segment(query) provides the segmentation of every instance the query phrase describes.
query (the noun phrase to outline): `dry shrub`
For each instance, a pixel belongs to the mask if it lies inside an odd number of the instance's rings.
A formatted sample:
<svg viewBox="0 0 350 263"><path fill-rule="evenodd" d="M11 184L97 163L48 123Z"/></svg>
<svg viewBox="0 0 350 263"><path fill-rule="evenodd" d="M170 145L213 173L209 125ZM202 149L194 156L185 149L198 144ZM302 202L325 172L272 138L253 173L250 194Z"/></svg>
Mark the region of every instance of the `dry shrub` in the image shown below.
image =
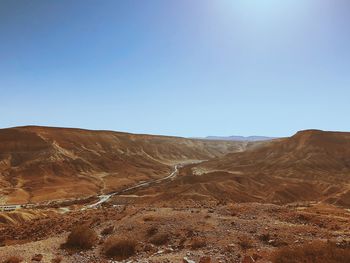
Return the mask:
<svg viewBox="0 0 350 263"><path fill-rule="evenodd" d="M315 242L311 244L307 244L303 246L294 248L286 247L279 250L275 253L273 260L274 263L297 263L301 262L308 263L315 263L313 262L322 263L335 263L350 262L350 249L345 249L337 247L334 243L329 243Z"/></svg>
<svg viewBox="0 0 350 263"><path fill-rule="evenodd" d="M249 249L253 247L253 243L252 239L245 235L243 235L239 237L239 239L238 243L243 250L245 250Z"/></svg>
<svg viewBox="0 0 350 263"><path fill-rule="evenodd" d="M263 233L259 236L259 240L265 243L268 243L269 240L271 240L271 237L269 233Z"/></svg>
<svg viewBox="0 0 350 263"><path fill-rule="evenodd" d="M63 259L61 258L63 257L58 256L54 258L50 261L53 263L61 263Z"/></svg>
<svg viewBox="0 0 350 263"><path fill-rule="evenodd" d="M133 240L129 239L125 239L117 237L111 237L104 243L104 247L103 250L106 256L120 260L126 259L135 254L137 242Z"/></svg>
<svg viewBox="0 0 350 263"><path fill-rule="evenodd" d="M276 238L269 241L268 244L269 244L275 247L280 247L287 246L288 244L288 243L280 238L276 237Z"/></svg>
<svg viewBox="0 0 350 263"><path fill-rule="evenodd" d="M79 226L72 230L72 231L69 235L66 242L66 243L62 246L67 248L84 249L90 249L97 243L98 239L96 232L92 229L87 226Z"/></svg>
<svg viewBox="0 0 350 263"><path fill-rule="evenodd" d="M195 238L191 240L190 247L193 249L197 249L202 248L206 246L206 240L203 238Z"/></svg>
<svg viewBox="0 0 350 263"><path fill-rule="evenodd" d="M36 254L32 257L32 261L41 261L43 259L43 255L41 254Z"/></svg>
<svg viewBox="0 0 350 263"><path fill-rule="evenodd" d="M101 231L101 235L105 236L108 235L112 234L114 231L114 226L110 226L105 228Z"/></svg>
<svg viewBox="0 0 350 263"><path fill-rule="evenodd" d="M307 223L307 222L311 221L311 216L306 214L298 214L297 216L297 220L301 222Z"/></svg>
<svg viewBox="0 0 350 263"><path fill-rule="evenodd" d="M147 215L143 217L143 221L147 222L150 221L155 221L156 220L155 216L151 215Z"/></svg>
<svg viewBox="0 0 350 263"><path fill-rule="evenodd" d="M19 263L23 261L23 259L15 256L12 256L8 258L4 261L2 262L5 263Z"/></svg>
<svg viewBox="0 0 350 263"><path fill-rule="evenodd" d="M165 233L159 233L155 235L149 240L152 244L159 246L162 245L165 245L169 240L169 235Z"/></svg>
<svg viewBox="0 0 350 263"><path fill-rule="evenodd" d="M147 236L152 237L150 236L154 236L158 231L158 228L154 226L153 226L147 229Z"/></svg>
<svg viewBox="0 0 350 263"><path fill-rule="evenodd" d="M188 231L186 233L186 237L189 238L194 237L196 235L196 231L192 229L189 228L185 231Z"/></svg>

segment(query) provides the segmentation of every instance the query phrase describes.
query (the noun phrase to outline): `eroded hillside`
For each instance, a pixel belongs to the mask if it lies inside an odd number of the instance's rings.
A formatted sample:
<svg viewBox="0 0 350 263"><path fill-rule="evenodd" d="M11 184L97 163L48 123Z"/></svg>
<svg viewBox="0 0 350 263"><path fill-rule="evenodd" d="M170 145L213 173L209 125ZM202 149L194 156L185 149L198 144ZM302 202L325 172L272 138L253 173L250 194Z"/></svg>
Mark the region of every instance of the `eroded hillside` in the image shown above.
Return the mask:
<svg viewBox="0 0 350 263"><path fill-rule="evenodd" d="M38 127L20 127L0 130L0 183L2 203L23 203L85 196L109 192L142 181L162 177L171 171L173 164L195 160L205 160L232 152L241 151L246 147L245 142L221 142L202 140L194 140L182 138L161 136L141 135L107 131L93 131L77 129Z"/></svg>
<svg viewBox="0 0 350 263"><path fill-rule="evenodd" d="M242 152L232 153L197 164L193 164L182 169L178 178L171 182L143 190L139 193L154 201L161 200L175 200L183 199L233 201L238 202L257 202L283 204L306 201L323 202L350 208L350 133L328 132L310 130L299 132L292 137L274 140Z"/></svg>

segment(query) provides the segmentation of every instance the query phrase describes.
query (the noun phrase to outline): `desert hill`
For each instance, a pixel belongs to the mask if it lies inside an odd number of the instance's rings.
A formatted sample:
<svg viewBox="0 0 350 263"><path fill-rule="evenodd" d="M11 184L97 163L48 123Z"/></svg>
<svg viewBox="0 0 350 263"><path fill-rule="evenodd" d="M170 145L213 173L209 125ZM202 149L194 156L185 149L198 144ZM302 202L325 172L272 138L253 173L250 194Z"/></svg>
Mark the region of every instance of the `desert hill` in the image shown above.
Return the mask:
<svg viewBox="0 0 350 263"><path fill-rule="evenodd" d="M28 126L0 130L0 173L1 203L22 203L73 197L79 197L101 193L105 193L141 181L162 177L171 171L173 164L193 160L205 160L232 152L244 150L247 145L241 142L217 142L205 140L194 140L182 138L163 136L141 135L108 131L94 131L78 129Z"/></svg>
<svg viewBox="0 0 350 263"><path fill-rule="evenodd" d="M181 198L185 199L208 200L206 199L227 200L242 202L268 202L285 204L294 202L305 201L325 202L347 207L350 207L350 133L336 132L327 132L316 130L300 131L292 137L273 140L259 145L259 147L252 147L242 152L230 153L183 169L180 177L164 186L158 186L140 193L160 200L175 199ZM162 192L162 187L167 190ZM154 195L158 192L160 196Z"/></svg>
<svg viewBox="0 0 350 263"><path fill-rule="evenodd" d="M288 177L302 178L307 180L320 179L325 180L329 179L333 183L336 175L338 180L348 180L350 175L347 173L350 169L350 133L338 132L327 132L316 130L308 130L299 132L292 137L274 140L258 148L247 151L241 154L229 154L222 158L216 158L201 165L207 169L235 171L236 169L243 170L258 170L257 173L266 173Z"/></svg>

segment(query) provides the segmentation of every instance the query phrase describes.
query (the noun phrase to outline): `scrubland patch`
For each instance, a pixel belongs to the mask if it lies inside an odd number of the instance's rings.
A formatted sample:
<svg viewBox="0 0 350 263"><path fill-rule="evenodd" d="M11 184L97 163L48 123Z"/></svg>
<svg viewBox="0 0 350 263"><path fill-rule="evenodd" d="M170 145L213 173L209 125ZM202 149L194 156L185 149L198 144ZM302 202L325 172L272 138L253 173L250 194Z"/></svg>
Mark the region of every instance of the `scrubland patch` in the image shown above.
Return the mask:
<svg viewBox="0 0 350 263"><path fill-rule="evenodd" d="M131 239L132 238L121 238L117 236L112 236L104 243L103 247L103 251L106 256L111 258L115 258L119 260L122 260L130 257L136 253L136 247L137 243L136 241Z"/></svg>
<svg viewBox="0 0 350 263"><path fill-rule="evenodd" d="M89 227L85 225L82 226L78 226L74 228L68 236L66 241L67 242L62 245L63 248L78 249L91 249L97 243L98 239L98 237L95 231Z"/></svg>
<svg viewBox="0 0 350 263"><path fill-rule="evenodd" d="M1 262L6 263L19 263L23 261L23 259L19 257L15 256L12 256L8 258Z"/></svg>
<svg viewBox="0 0 350 263"><path fill-rule="evenodd" d="M314 243L304 245L299 247L289 248L291 247L285 247L277 251L274 256L273 261L275 263L296 263L302 262L332 263L341 263L350 262L350 248L338 248L335 244L328 242L329 243L317 242L312 242Z"/></svg>
<svg viewBox="0 0 350 263"><path fill-rule="evenodd" d="M255 246L254 245L252 238L247 235L241 235L238 239L238 243L243 250L246 250L251 248Z"/></svg>
<svg viewBox="0 0 350 263"><path fill-rule="evenodd" d="M159 246L164 245L168 243L170 239L170 235L166 233L158 233L156 234L148 240L153 244Z"/></svg>
<svg viewBox="0 0 350 263"><path fill-rule="evenodd" d="M190 243L190 247L195 250L198 249L205 247L207 244L206 240L202 237L203 238L199 237L195 237L197 238L193 238Z"/></svg>
<svg viewBox="0 0 350 263"><path fill-rule="evenodd" d="M101 235L105 236L108 235L112 234L114 231L114 226L107 226L109 227L105 227L101 232Z"/></svg>

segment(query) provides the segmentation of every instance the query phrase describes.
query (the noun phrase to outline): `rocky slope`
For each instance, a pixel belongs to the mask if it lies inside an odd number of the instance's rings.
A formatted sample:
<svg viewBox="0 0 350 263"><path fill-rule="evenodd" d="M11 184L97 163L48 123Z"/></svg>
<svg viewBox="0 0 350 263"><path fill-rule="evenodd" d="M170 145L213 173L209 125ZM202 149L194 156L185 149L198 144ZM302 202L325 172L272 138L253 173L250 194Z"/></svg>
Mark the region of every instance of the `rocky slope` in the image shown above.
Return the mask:
<svg viewBox="0 0 350 263"><path fill-rule="evenodd" d="M44 200L61 199L72 197L78 197L107 192L130 185L136 182L164 176L171 170L173 164L191 160L204 160L224 155L230 152L240 151L245 148L245 144L241 142L216 142L204 140L194 140L174 137L143 135L139 135L108 131L93 131L77 129L38 127L20 127L0 130L0 203L17 203L36 202Z"/></svg>
<svg viewBox="0 0 350 263"><path fill-rule="evenodd" d="M301 131L289 138L277 139L247 150L243 152L232 153L197 164L182 170L181 177L163 186L158 186L146 190L139 194L153 195L153 199L161 200L182 198L199 200L203 199L230 200L241 202L266 202L283 204L302 201L310 201L325 202L350 208L350 133L332 132L326 132L315 130Z"/></svg>

